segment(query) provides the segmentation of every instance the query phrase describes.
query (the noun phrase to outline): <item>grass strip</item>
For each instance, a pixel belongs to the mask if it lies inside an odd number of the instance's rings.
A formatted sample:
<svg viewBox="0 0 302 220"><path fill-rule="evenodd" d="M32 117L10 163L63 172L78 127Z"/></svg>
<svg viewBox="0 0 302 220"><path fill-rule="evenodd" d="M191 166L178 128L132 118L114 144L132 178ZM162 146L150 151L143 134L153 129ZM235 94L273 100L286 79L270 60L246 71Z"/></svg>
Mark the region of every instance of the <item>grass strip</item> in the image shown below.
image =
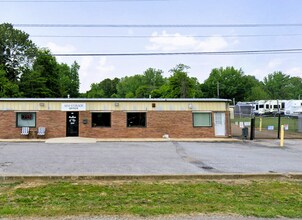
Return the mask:
<svg viewBox="0 0 302 220"><path fill-rule="evenodd" d="M91 215L132 215L149 216L171 214L192 214L196 213L213 214L237 214L245 216L270 217L278 217L282 216L286 217L297 218L302 217L302 182L298 181L272 181L251 181L243 183L227 183L213 181L185 182L168 183L160 182L127 182L121 183L75 182L63 182L47 183L34 186L21 183L0 184L0 217L14 216L44 216Z"/></svg>

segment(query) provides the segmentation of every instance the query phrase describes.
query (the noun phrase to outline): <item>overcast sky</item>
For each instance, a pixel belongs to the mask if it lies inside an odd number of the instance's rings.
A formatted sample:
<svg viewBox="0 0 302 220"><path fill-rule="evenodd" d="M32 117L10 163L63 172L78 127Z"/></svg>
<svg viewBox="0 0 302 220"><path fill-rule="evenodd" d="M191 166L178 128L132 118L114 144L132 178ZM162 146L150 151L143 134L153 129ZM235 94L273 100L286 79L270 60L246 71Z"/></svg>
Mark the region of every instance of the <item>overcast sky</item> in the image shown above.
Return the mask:
<svg viewBox="0 0 302 220"><path fill-rule="evenodd" d="M23 30L31 35L31 39L40 47L48 47L53 54L88 53L140 53L169 52L205 52L255 50L302 49L302 0L296 0L74 0L60 0L6 1L0 0L0 23L8 22L14 24L68 24L89 25L93 24L102 25L204 25L255 24L301 24L294 26L259 27L151 27L110 27L83 27L79 28L71 27L15 27ZM198 78L201 83L207 78L213 68L232 66L242 69L246 75L253 75L261 81L267 74L277 71L281 71L292 76L302 76L302 53L293 53L291 54L217 55L186 55L164 56L137 56L57 57L58 62L65 62L71 64L75 59L80 65L80 91L84 92L90 88L90 83L99 82L106 78L122 77L137 74L141 74L149 67L163 70L166 77L170 76L169 70L181 63L190 66L189 75ZM123 36L125 37L109 37L105 38L99 36ZM129 38L124 36L134 36L134 38ZM145 36L140 39L136 36Z"/></svg>

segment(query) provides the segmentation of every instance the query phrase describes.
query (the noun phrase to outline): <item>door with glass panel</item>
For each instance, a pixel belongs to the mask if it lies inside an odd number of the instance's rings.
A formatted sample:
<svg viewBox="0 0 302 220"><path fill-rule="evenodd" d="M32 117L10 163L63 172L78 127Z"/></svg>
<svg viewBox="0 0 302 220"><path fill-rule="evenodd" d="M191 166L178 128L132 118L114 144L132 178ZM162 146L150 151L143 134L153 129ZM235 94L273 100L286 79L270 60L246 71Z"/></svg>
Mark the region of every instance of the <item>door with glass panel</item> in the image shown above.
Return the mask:
<svg viewBox="0 0 302 220"><path fill-rule="evenodd" d="M225 115L225 113L224 112L220 113L220 112L218 113L214 113L214 122L215 132L215 136L225 136L226 132Z"/></svg>

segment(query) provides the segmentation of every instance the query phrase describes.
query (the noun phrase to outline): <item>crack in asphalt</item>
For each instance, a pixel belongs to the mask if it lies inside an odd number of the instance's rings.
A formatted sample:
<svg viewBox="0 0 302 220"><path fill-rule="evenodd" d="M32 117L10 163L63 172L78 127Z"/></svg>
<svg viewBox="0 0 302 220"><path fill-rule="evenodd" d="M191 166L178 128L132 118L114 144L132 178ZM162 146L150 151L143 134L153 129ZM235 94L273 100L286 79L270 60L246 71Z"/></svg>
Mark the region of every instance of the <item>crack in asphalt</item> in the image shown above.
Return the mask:
<svg viewBox="0 0 302 220"><path fill-rule="evenodd" d="M176 153L180 156L182 160L191 164L203 170L205 170L209 172L216 173L220 173L222 172L218 170L213 167L206 164L202 161L195 158L189 156L186 152L184 148L177 142L172 142L176 149Z"/></svg>

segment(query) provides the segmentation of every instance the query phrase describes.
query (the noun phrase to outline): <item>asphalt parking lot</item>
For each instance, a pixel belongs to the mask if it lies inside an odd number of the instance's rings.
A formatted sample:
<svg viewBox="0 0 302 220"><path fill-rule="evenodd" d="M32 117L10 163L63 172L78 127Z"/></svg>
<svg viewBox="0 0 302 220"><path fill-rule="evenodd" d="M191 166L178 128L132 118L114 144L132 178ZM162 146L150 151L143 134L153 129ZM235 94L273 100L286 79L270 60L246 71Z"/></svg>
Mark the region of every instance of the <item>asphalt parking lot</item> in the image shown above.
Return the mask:
<svg viewBox="0 0 302 220"><path fill-rule="evenodd" d="M218 173L273 173L302 172L302 140L292 140L286 141L286 147L282 148L278 146L278 140L265 140L261 141L229 143L217 142L213 143L201 142L112 142L83 143L73 144L68 143L60 144L34 143L28 142L24 143L4 142L0 142L0 175L161 175L199 174Z"/></svg>

